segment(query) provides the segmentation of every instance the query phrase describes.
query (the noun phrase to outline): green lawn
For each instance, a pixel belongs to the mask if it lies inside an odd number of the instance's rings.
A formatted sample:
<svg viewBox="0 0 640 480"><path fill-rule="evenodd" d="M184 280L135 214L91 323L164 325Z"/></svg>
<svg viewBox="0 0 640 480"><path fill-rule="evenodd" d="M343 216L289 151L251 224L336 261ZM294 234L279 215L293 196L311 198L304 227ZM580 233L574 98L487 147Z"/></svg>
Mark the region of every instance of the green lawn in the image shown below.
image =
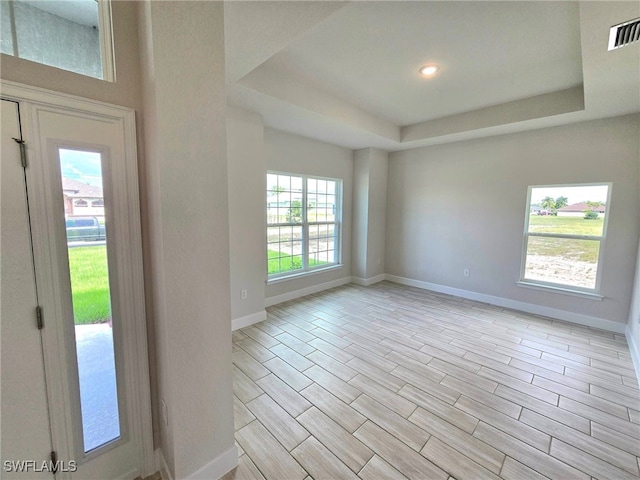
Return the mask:
<svg viewBox="0 0 640 480"><path fill-rule="evenodd" d="M537 237L529 237L528 253L530 254L554 257L561 257L567 259L597 264L600 241ZM604 227L604 219L586 220L581 217L546 216L532 215L530 218L529 231L539 233L556 233L574 235L588 235L597 236L601 235Z"/></svg>
<svg viewBox="0 0 640 480"><path fill-rule="evenodd" d="M280 253L276 251L268 250L268 274L272 274L285 272L300 269L302 269L302 256L283 257L279 259ZM310 259L309 262L309 266L315 266L324 264L327 262L321 262Z"/></svg>
<svg viewBox="0 0 640 480"><path fill-rule="evenodd" d="M110 319L110 304L107 265L106 245L99 246L76 247L68 249L75 325L81 324L105 322Z"/></svg>
<svg viewBox="0 0 640 480"><path fill-rule="evenodd" d="M529 232L546 233L557 233L579 235L590 235L597 236L601 235L604 225L604 220L602 217L592 220L586 220L580 217L545 216L535 215L530 215Z"/></svg>

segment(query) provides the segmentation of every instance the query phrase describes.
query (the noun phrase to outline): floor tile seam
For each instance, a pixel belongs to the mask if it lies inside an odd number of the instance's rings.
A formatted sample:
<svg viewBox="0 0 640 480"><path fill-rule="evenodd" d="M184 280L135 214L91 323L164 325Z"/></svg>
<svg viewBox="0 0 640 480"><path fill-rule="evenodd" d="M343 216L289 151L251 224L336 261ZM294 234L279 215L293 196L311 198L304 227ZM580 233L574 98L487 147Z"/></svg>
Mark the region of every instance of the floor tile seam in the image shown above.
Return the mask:
<svg viewBox="0 0 640 480"><path fill-rule="evenodd" d="M248 426L254 422L258 422L277 442L287 453L293 461L297 463L300 468L308 475L310 475L308 471L295 459L291 453L279 440L257 417L253 421L244 426ZM258 469L265 479L269 480L269 478L263 470L261 470L259 464L251 456L245 447L241 445L243 450L248 457L254 464ZM301 442L292 449L293 450L303 442ZM306 437L305 440L308 438L310 437ZM236 439L240 444L240 442ZM235 439L235 433L234 436Z"/></svg>

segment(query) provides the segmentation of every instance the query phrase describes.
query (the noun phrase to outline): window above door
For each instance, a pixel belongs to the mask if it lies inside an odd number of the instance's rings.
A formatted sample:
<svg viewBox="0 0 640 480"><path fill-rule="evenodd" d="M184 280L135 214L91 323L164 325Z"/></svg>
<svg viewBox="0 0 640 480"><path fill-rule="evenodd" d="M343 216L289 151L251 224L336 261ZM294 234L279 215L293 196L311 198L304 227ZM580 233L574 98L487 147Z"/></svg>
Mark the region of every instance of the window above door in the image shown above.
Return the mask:
<svg viewBox="0 0 640 480"><path fill-rule="evenodd" d="M1 53L66 70L91 77L111 82L115 81L110 0L79 0L69 1L47 0L11 0L0 2L0 16L1 20L0 49Z"/></svg>

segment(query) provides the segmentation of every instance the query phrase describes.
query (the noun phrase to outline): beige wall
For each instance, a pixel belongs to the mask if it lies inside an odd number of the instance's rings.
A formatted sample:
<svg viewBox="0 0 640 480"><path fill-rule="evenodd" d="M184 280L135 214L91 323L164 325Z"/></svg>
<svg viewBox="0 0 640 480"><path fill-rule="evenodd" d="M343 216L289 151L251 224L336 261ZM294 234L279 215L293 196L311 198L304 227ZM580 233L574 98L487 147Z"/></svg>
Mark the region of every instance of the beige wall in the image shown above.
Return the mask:
<svg viewBox="0 0 640 480"><path fill-rule="evenodd" d="M640 117L636 115L399 152L390 155L387 217L386 273L434 284L576 313L623 324L627 322L638 246L639 214L639 155ZM606 249L602 266L601 292L605 298L600 301L518 287L523 239L524 216L528 185L535 185L590 182L613 182ZM464 268L470 268L470 277L463 277Z"/></svg>
<svg viewBox="0 0 640 480"><path fill-rule="evenodd" d="M267 300L272 297L307 288L324 283L351 277L351 240L353 165L352 150L290 134L265 127L264 138L267 170L340 178L343 179L342 267L338 269L280 282L268 285L265 290L265 296Z"/></svg>
<svg viewBox="0 0 640 480"><path fill-rule="evenodd" d="M266 166L265 162L263 124L260 115L233 108L227 108L227 146L228 168L229 209L230 262L231 274L231 319L237 319L264 312L264 294L266 274L266 255L265 240L266 236L265 217ZM241 299L241 290L247 290L247 299Z"/></svg>

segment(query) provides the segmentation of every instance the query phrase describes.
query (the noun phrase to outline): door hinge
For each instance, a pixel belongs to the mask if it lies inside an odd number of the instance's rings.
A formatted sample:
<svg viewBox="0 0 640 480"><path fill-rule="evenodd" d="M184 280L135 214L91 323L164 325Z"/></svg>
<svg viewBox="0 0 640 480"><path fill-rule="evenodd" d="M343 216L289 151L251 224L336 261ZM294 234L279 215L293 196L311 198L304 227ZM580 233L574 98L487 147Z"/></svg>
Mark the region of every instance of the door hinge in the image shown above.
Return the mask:
<svg viewBox="0 0 640 480"><path fill-rule="evenodd" d="M58 469L57 455L55 451L52 451L50 456L51 460L51 466L52 464L51 473L53 473L55 475L57 473Z"/></svg>
<svg viewBox="0 0 640 480"><path fill-rule="evenodd" d="M15 142L19 144L21 161L22 167L25 168L27 167L26 146L26 142L23 140L13 137L12 137Z"/></svg>
<svg viewBox="0 0 640 480"><path fill-rule="evenodd" d="M43 325L42 308L39 306L37 306L36 309L36 314L37 326L38 330L39 330L43 329L44 323Z"/></svg>

